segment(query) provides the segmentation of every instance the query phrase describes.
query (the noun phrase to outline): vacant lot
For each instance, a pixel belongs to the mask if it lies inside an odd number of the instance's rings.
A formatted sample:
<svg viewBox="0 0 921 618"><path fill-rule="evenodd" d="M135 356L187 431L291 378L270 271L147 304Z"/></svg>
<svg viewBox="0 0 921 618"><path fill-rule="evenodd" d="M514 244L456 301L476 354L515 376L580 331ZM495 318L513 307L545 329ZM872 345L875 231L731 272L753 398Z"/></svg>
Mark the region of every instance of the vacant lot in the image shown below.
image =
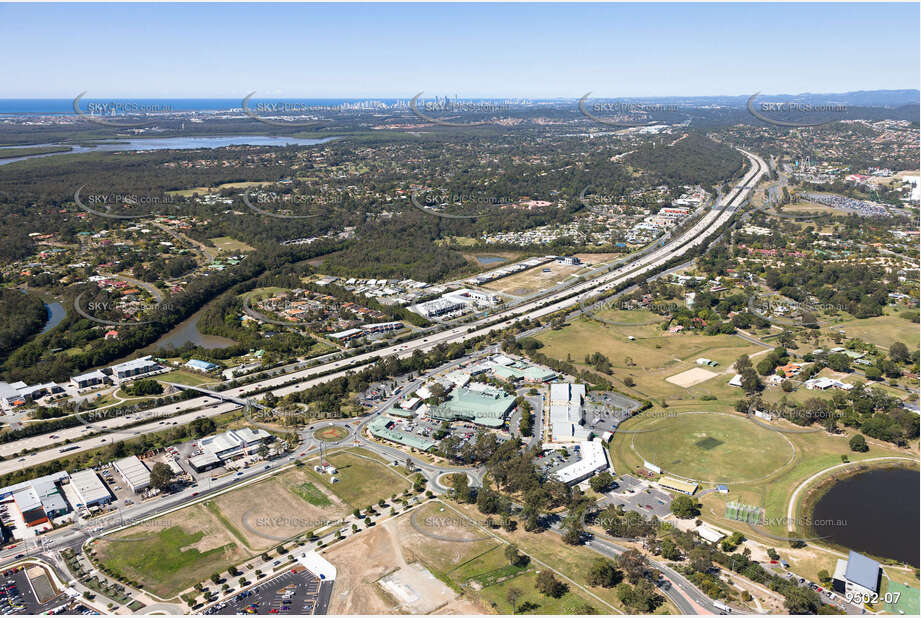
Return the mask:
<svg viewBox="0 0 921 618"><path fill-rule="evenodd" d="M349 510L342 501L310 480L305 467L291 469L279 475L244 488L223 494L212 501L225 524L244 545L254 551L262 551L292 536L323 527L329 522L339 521Z"/></svg>
<svg viewBox="0 0 921 618"><path fill-rule="evenodd" d="M164 516L148 524L140 525L95 542L100 561L115 571L133 580L141 582L142 586L162 598L171 598L190 586L250 557L232 533L201 503Z"/></svg>
<svg viewBox="0 0 921 618"><path fill-rule="evenodd" d="M666 381L684 388L688 388L706 381L714 377L718 374L700 367L696 367L666 378Z"/></svg>
<svg viewBox="0 0 921 618"><path fill-rule="evenodd" d="M848 337L857 337L863 340L880 346L888 350L892 343L899 341L903 342L911 349L917 345L918 333L918 325L896 315L892 314L878 317L840 322L835 324L834 330L844 330ZM900 307L897 311L909 311L907 307Z"/></svg>
<svg viewBox="0 0 921 618"><path fill-rule="evenodd" d="M549 263L487 283L482 287L492 290L517 296L526 296L551 287L573 276L577 276L586 269L578 266L569 266L553 262Z"/></svg>
<svg viewBox="0 0 921 618"><path fill-rule="evenodd" d="M407 612L411 613L415 610L474 614L483 613L483 609L473 602L460 596L436 578L421 564L411 562L414 558L405 555L401 546L405 538L397 530L398 526L390 521L363 532L333 546L325 552L325 558L337 567L337 579L329 609L329 614L375 614ZM404 514L400 519L400 523L409 518Z"/></svg>
<svg viewBox="0 0 921 618"><path fill-rule="evenodd" d="M311 469L304 469L307 475L323 489L334 494L353 508L364 508L369 505L376 504L380 499L389 500L393 494L400 494L412 484L384 462L370 453L366 455L370 460L355 453L342 451L327 456L326 460L337 468L338 483L332 483L329 475L317 473ZM310 460L311 467L317 460Z"/></svg>

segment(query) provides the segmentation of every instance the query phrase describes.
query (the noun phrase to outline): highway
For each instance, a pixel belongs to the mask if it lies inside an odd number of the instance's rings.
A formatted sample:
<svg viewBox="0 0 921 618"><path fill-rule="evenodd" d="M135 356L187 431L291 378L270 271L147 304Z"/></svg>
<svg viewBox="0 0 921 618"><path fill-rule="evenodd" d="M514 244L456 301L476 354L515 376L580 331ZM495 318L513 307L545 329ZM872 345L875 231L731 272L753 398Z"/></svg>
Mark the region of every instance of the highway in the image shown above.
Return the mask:
<svg viewBox="0 0 921 618"><path fill-rule="evenodd" d="M349 367L393 355L403 358L411 356L415 351L427 351L441 344L461 342L503 329L524 318L536 319L570 308L646 274L651 274L672 260L702 246L719 229L731 219L767 170L765 162L755 154L740 150L750 161L751 167L733 189L690 228L662 246L641 254L634 260L591 280L581 282L546 296L531 300L466 325L435 333L423 333L421 338L323 364L226 390L221 394L235 398L243 398L270 389L278 397L309 388L347 374ZM36 448L39 442L45 450L0 462L1 475L146 433L152 433L164 429L164 421L152 422L121 431L83 440L78 438L91 430L86 427L77 427L57 432L56 437L40 436L30 439L29 448ZM159 417L208 406L212 406L166 422L188 422L198 416L212 416L224 413L237 406L231 403L217 403L213 397L203 396L143 412L149 417ZM121 417L94 424L94 429L103 426L109 431L138 422L136 418ZM61 443L68 439L75 440L67 453L60 453L60 448L46 448ZM27 446L18 441L12 445L4 445L2 450L7 456L11 448L20 451Z"/></svg>

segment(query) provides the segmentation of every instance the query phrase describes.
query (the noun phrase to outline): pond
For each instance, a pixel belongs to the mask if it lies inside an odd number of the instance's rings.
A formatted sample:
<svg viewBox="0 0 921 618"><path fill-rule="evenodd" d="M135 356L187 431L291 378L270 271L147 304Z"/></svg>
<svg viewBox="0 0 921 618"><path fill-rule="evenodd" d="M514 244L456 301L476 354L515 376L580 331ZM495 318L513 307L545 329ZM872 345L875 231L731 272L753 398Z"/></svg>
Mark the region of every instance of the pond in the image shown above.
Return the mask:
<svg viewBox="0 0 921 618"><path fill-rule="evenodd" d="M824 525L814 524L814 532L832 543L875 556L895 559L915 566L919 566L919 471L900 468L888 468L868 471L839 481L816 503L812 516L813 522L830 522Z"/></svg>

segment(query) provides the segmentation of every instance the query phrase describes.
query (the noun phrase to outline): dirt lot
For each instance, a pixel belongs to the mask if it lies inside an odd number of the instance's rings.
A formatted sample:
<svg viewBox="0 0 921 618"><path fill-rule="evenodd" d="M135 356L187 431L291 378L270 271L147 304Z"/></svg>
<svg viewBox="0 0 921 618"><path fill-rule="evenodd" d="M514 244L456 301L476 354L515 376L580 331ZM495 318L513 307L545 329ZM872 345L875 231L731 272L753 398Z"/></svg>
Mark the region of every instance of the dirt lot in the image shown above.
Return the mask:
<svg viewBox="0 0 921 618"><path fill-rule="evenodd" d="M461 598L414 559L411 551L403 549L402 544L409 544L419 549L423 536L417 533L406 536L405 530L408 525L408 515L374 527L335 545L325 553L325 558L336 566L338 574L329 609L330 614L379 614L432 612L442 614L472 614L483 613L484 609L468 599ZM471 545L480 543L450 543L450 545Z"/></svg>
<svg viewBox="0 0 921 618"><path fill-rule="evenodd" d="M696 367L668 377L666 381L677 385L686 388L702 383L718 375L719 374L700 367Z"/></svg>
<svg viewBox="0 0 921 618"><path fill-rule="evenodd" d="M560 264L556 262L549 263L494 281L481 286L488 289L517 296L525 296L543 290L563 281L572 275L576 275L584 270L581 266L571 266Z"/></svg>
<svg viewBox="0 0 921 618"><path fill-rule="evenodd" d="M260 551L278 543L282 539L318 528L340 519L347 513L346 505L332 493L324 490L318 483L312 483L315 488L326 496L331 504L327 506L313 505L296 494L293 489L304 483L313 481L302 470L294 469L267 480L220 496L213 501L219 512L242 538L250 549Z"/></svg>

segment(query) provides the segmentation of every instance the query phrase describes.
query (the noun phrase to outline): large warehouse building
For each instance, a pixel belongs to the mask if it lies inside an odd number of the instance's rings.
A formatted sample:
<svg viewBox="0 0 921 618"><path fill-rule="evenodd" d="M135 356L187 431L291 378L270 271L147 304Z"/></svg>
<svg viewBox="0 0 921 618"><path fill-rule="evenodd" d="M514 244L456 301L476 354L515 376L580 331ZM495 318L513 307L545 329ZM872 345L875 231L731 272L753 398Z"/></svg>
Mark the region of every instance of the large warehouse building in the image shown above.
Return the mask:
<svg viewBox="0 0 921 618"><path fill-rule="evenodd" d="M131 456L115 461L114 463L115 468L125 481L129 488L136 493L140 493L150 486L150 472L146 465L136 456Z"/></svg>
<svg viewBox="0 0 921 618"><path fill-rule="evenodd" d="M82 503L76 506L82 506L89 508L106 504L111 501L112 496L108 489L93 469L87 469L71 474L71 484L76 492Z"/></svg>
<svg viewBox="0 0 921 618"><path fill-rule="evenodd" d="M464 388L460 388L455 390L447 401L430 409L429 415L435 420L450 421L465 420L481 425L494 428L502 427L509 412L515 405L516 399L502 391L490 388L479 391Z"/></svg>

